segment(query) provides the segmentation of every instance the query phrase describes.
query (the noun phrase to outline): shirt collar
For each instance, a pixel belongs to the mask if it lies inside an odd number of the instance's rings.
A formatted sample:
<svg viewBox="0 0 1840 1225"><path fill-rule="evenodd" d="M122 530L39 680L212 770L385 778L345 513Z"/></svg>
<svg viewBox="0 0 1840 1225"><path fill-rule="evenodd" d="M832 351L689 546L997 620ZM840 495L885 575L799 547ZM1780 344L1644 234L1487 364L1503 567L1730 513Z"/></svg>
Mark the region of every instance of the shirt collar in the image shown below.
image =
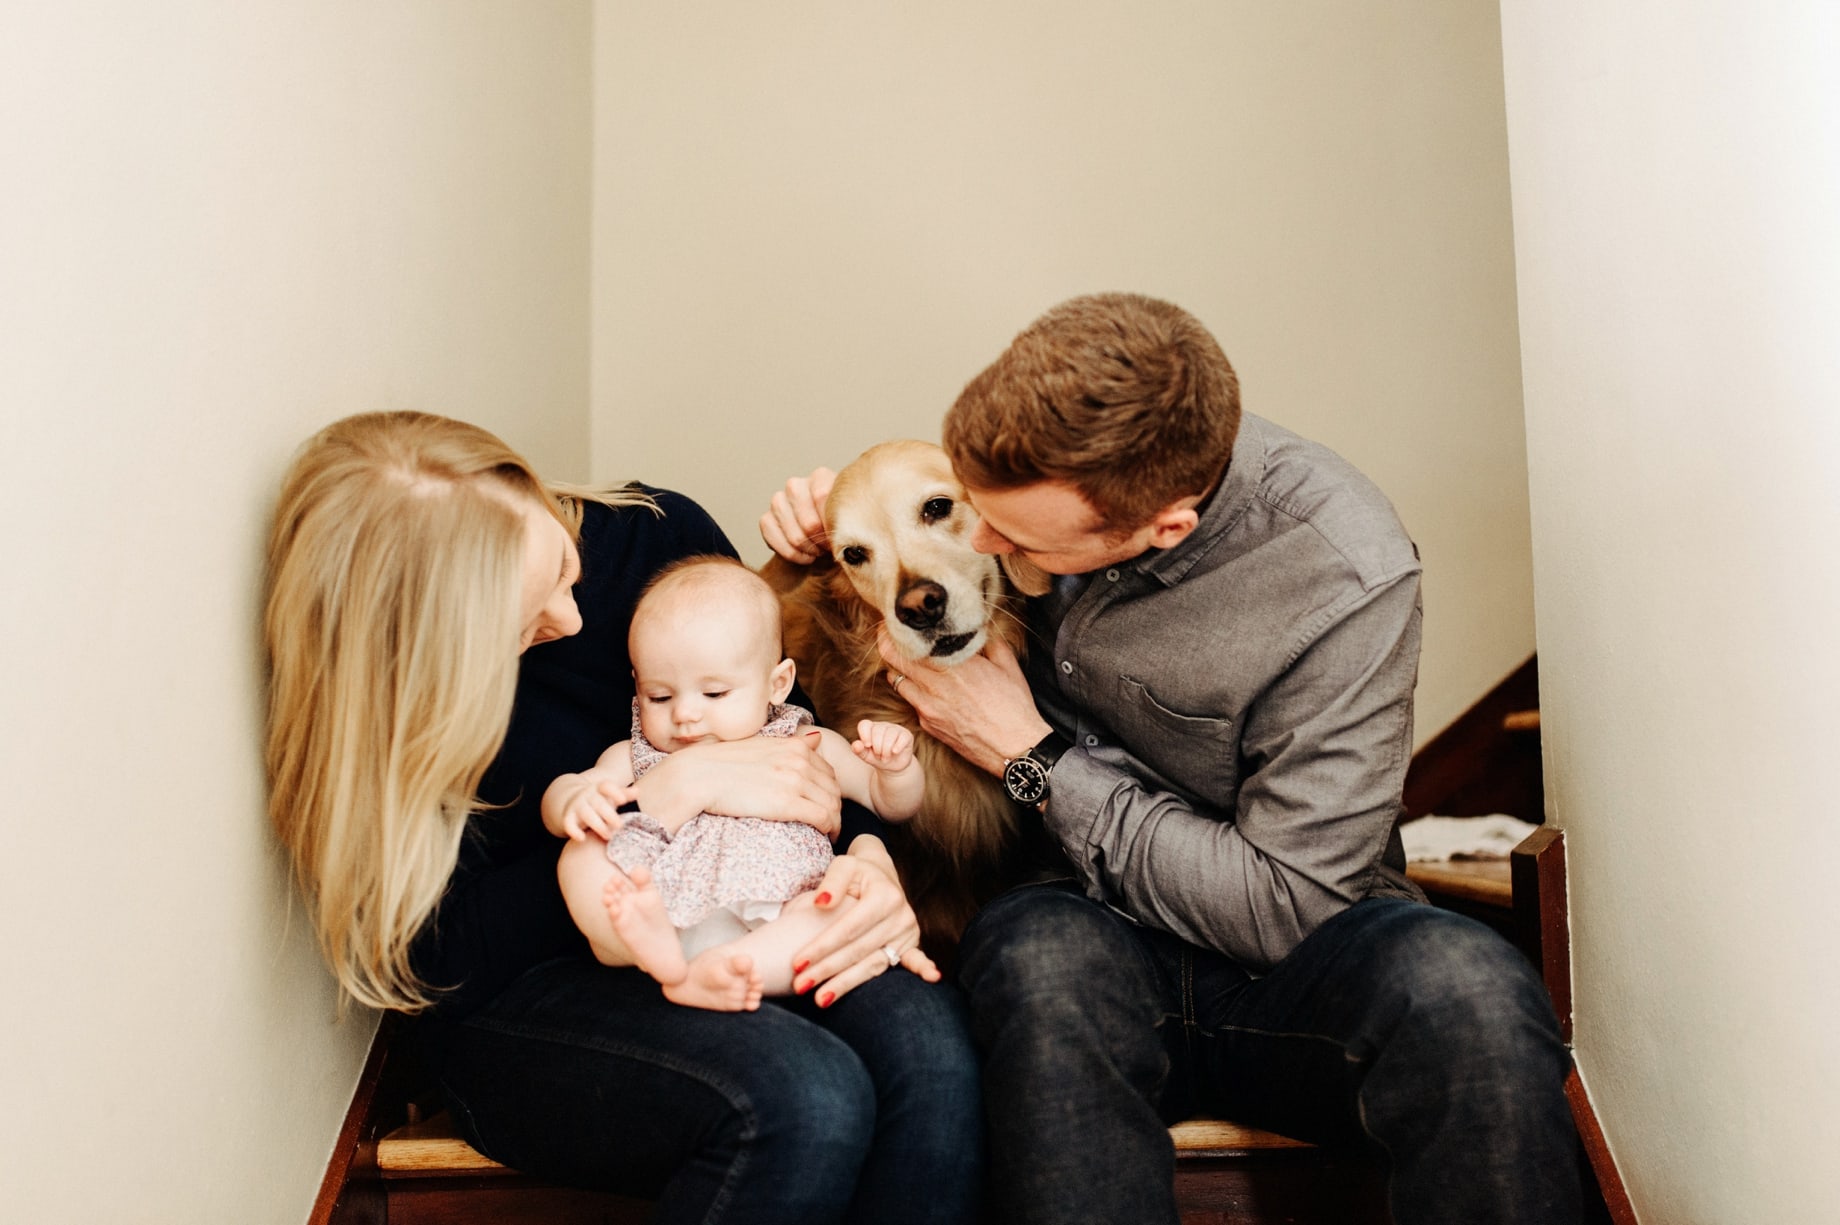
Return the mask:
<svg viewBox="0 0 1840 1225"><path fill-rule="evenodd" d="M1132 563L1138 571L1167 587L1175 586L1238 521L1252 501L1264 477L1268 460L1269 440L1260 417L1244 413L1224 476L1197 509L1199 521L1194 531L1170 550L1148 550Z"/></svg>

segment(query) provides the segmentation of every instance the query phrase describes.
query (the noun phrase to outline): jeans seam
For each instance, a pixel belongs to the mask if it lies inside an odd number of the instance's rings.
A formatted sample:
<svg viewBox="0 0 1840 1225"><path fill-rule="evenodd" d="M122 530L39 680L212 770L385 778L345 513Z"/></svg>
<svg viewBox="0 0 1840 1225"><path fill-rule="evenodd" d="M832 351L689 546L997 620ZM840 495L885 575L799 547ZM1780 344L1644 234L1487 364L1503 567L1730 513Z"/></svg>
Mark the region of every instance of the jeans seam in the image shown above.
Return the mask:
<svg viewBox="0 0 1840 1225"><path fill-rule="evenodd" d="M1389 1170L1397 1165L1392 1150L1372 1130L1368 1125L1365 1098L1365 1081L1362 1088L1355 1093L1355 1114L1362 1133L1370 1143L1384 1153ZM1399 1207L1394 1198L1394 1180L1390 1178L1387 1181L1386 1194L1388 1212L1397 1219L1399 1215Z"/></svg>
<svg viewBox="0 0 1840 1225"><path fill-rule="evenodd" d="M1194 992L1194 959L1192 950L1185 948L1181 952L1179 962L1180 966L1185 1052L1189 1065L1194 1067L1196 1060L1196 1040L1199 1028L1199 1021Z"/></svg>
<svg viewBox="0 0 1840 1225"><path fill-rule="evenodd" d="M510 1025L475 1016L462 1025L527 1040L545 1042L571 1049L590 1050L669 1070L715 1090L743 1120L742 1143L703 1219L709 1225L718 1221L734 1194L734 1184L749 1162L749 1148L759 1134L758 1116L745 1092L700 1068L683 1061L661 1057L640 1048L594 1040L575 1033L560 1036L561 1031L521 1025Z"/></svg>
<svg viewBox="0 0 1840 1225"><path fill-rule="evenodd" d="M1327 1035L1295 1031L1277 1031L1223 1023L1212 1032L1219 1033L1229 1032L1251 1036L1305 1040L1324 1043L1338 1048L1349 1062L1360 1062L1350 1054L1348 1044L1338 1039Z"/></svg>

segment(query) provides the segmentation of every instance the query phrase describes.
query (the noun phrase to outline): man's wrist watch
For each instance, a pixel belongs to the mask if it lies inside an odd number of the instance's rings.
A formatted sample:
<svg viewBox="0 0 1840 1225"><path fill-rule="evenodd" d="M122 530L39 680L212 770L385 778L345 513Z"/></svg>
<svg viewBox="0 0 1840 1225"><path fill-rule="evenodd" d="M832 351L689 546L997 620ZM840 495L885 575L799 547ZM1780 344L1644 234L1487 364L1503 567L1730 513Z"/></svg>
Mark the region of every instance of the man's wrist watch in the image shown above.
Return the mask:
<svg viewBox="0 0 1840 1225"><path fill-rule="evenodd" d="M1006 760L1003 764L1002 778L1005 789L1012 800L1023 805L1039 805L1047 799L1049 774L1060 756L1072 746L1059 732L1050 731L1042 740L1019 757Z"/></svg>

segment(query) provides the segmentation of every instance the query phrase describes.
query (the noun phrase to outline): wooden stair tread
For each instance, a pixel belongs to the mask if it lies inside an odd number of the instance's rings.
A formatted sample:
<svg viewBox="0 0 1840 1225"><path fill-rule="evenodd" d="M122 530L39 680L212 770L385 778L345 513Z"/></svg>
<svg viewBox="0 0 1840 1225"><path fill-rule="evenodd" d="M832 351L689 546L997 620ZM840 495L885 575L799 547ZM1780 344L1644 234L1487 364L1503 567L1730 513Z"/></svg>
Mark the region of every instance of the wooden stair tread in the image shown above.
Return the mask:
<svg viewBox="0 0 1840 1225"><path fill-rule="evenodd" d="M386 1178L429 1173L479 1173L509 1169L476 1151L461 1137L450 1114L441 1112L423 1121L402 1126L380 1139L377 1145L376 1163Z"/></svg>
<svg viewBox="0 0 1840 1225"><path fill-rule="evenodd" d="M1512 907L1511 865L1508 859L1489 860L1458 860L1410 863L1407 867L1407 876L1429 893L1460 898L1475 903L1507 909Z"/></svg>
<svg viewBox="0 0 1840 1225"><path fill-rule="evenodd" d="M377 1141L375 1161L384 1178L425 1177L435 1175L470 1175L513 1171L474 1150L460 1135L450 1115L444 1111L421 1122L403 1125ZM1178 1153L1218 1155L1229 1153L1313 1148L1309 1143L1229 1121L1199 1117L1179 1123L1170 1129Z"/></svg>
<svg viewBox="0 0 1840 1225"><path fill-rule="evenodd" d="M1314 1148L1311 1143L1225 1120L1202 1117L1177 1123L1169 1129L1178 1154L1299 1149Z"/></svg>

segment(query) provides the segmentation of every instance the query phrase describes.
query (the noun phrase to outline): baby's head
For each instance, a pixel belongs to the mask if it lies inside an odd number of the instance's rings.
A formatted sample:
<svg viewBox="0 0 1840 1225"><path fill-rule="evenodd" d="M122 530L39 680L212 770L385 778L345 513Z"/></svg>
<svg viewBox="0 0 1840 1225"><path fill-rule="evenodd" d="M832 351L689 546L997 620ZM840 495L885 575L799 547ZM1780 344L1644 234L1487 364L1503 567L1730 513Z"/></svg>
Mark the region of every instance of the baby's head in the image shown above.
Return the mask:
<svg viewBox="0 0 1840 1225"><path fill-rule="evenodd" d="M702 740L739 740L756 734L769 720L770 705L784 700L793 685L795 665L781 655L780 609L777 597L761 578L731 558L710 556L685 559L663 570L648 585L635 611L628 643L636 686L641 730L656 748L668 753Z"/></svg>

